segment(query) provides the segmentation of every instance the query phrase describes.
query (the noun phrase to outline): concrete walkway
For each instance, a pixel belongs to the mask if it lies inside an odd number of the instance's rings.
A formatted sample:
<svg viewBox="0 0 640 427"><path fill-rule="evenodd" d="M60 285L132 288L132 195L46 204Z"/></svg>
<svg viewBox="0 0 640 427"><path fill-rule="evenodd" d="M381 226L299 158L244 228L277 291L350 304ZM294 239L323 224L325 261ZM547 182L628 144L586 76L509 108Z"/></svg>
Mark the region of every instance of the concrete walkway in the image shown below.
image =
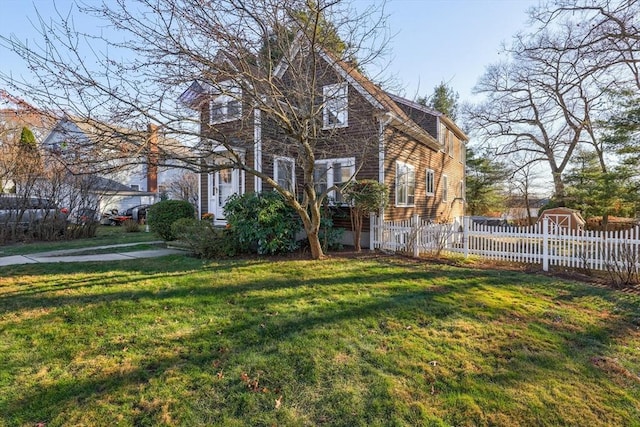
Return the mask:
<svg viewBox="0 0 640 427"><path fill-rule="evenodd" d="M157 257L174 254L186 253L183 250L168 248L149 249L145 250L125 252L117 252L118 248L140 245L156 244L165 243L162 241L153 241L151 242L145 242L89 247L75 249L61 250L37 253L25 255L19 255L0 257L0 267L4 266L37 263L76 262L116 261L125 260ZM84 255L73 255L95 250L112 249L113 248L114 252L100 254Z"/></svg>

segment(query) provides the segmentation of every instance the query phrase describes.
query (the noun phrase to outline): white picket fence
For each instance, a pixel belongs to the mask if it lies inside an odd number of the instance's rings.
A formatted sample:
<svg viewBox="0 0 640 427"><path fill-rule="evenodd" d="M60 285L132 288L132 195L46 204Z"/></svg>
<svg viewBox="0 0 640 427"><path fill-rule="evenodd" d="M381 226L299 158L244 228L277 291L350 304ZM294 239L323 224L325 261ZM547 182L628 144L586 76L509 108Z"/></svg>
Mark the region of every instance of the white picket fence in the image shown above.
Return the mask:
<svg viewBox="0 0 640 427"><path fill-rule="evenodd" d="M425 253L452 252L498 260L537 264L542 264L543 271L548 271L549 266L559 266L597 270L605 270L611 267L612 263L623 264L634 263L637 270L640 266L640 226L628 230L607 232L595 231L574 230L559 226L545 218L543 222L527 227L506 227L477 224L467 217L450 224L436 224L428 220L422 220L416 215L411 220L397 221L387 221L373 214L370 217L370 248L409 253L416 257Z"/></svg>

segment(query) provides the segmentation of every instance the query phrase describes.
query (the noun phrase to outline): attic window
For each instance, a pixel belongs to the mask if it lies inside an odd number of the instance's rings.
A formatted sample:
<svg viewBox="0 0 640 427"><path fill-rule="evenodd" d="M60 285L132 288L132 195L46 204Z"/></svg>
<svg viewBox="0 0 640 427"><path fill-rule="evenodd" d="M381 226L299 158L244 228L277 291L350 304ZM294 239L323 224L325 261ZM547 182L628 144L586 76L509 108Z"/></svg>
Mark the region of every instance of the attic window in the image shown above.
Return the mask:
<svg viewBox="0 0 640 427"><path fill-rule="evenodd" d="M348 126L348 88L347 83L340 83L338 84L327 85L323 87L323 127L327 129L344 127Z"/></svg>
<svg viewBox="0 0 640 427"><path fill-rule="evenodd" d="M224 90L221 94L215 95L211 99L209 105L209 124L215 124L240 119L242 112L242 92L240 88L232 87Z"/></svg>

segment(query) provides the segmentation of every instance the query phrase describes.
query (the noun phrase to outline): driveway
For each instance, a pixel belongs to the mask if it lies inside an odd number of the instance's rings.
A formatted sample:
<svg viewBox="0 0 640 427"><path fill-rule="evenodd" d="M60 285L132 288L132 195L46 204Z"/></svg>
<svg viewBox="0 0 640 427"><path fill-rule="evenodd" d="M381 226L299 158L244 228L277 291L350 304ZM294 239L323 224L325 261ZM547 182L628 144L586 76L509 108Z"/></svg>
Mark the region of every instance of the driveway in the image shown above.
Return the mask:
<svg viewBox="0 0 640 427"><path fill-rule="evenodd" d="M175 254L185 254L183 250L168 248L149 249L145 250L125 252L119 252L117 248L140 245L140 243L111 245L45 252L25 255L19 255L0 257L0 267L4 266L13 265L39 263L74 262L91 262L114 261L145 258L149 258ZM113 249L113 252L99 254L81 255L83 253L94 250L103 250L105 249ZM162 241L155 242L145 242L145 244L150 244L165 243Z"/></svg>

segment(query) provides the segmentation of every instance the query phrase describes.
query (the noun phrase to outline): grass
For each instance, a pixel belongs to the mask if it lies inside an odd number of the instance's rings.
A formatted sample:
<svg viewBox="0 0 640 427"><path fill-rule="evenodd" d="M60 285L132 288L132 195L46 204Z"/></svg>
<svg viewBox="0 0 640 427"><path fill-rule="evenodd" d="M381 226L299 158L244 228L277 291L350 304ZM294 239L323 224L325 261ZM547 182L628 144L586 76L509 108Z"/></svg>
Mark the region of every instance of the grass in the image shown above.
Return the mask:
<svg viewBox="0 0 640 427"><path fill-rule="evenodd" d="M12 266L4 269L0 281L0 425L158 425L293 426L316 425L345 426L487 426L640 425L640 297L543 276L419 263L395 258L332 259L327 261L232 260L212 262L171 255L163 258L105 263Z"/></svg>
<svg viewBox="0 0 640 427"><path fill-rule="evenodd" d="M166 243L144 243L136 244L134 243L129 246L123 246L115 247L111 246L103 248L96 249L92 248L88 248L85 250L81 249L73 253L74 256L91 255L95 255L111 253L124 253L144 250L148 250L162 248L167 248Z"/></svg>
<svg viewBox="0 0 640 427"><path fill-rule="evenodd" d="M161 240L155 233L139 232L125 232L124 227L104 226L99 226L95 237L66 241L39 242L31 243L22 243L0 246L0 256L23 255L65 249L73 249L98 246L118 244L142 242L147 242Z"/></svg>

